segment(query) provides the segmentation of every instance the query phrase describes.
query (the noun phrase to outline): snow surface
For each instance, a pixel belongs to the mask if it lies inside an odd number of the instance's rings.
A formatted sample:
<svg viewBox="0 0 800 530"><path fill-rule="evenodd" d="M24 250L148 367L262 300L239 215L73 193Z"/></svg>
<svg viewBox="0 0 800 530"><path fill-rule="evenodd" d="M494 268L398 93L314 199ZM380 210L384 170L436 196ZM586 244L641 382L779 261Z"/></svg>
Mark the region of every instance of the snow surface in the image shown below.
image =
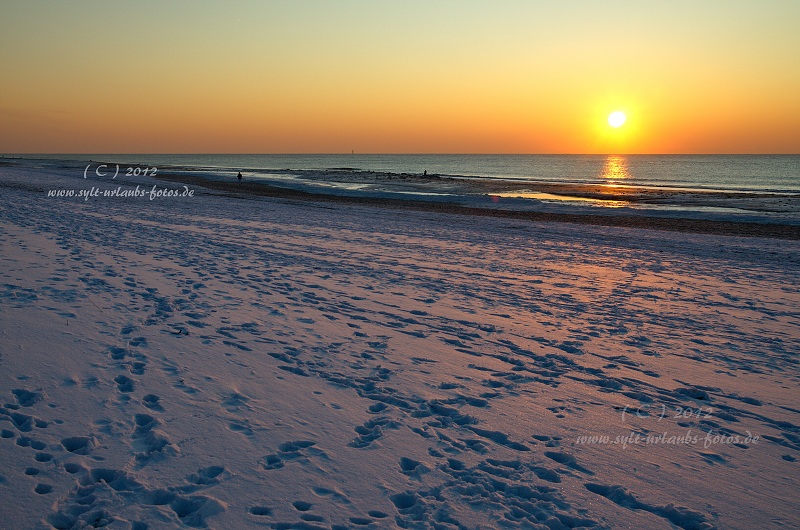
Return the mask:
<svg viewBox="0 0 800 530"><path fill-rule="evenodd" d="M230 196L195 188L194 197L149 199L145 197L46 198L46 190L60 187L179 186L145 179L85 180L75 171L0 167L0 525L4 528L444 528L800 528L800 444L798 244L790 241L532 222L345 205Z"/></svg>

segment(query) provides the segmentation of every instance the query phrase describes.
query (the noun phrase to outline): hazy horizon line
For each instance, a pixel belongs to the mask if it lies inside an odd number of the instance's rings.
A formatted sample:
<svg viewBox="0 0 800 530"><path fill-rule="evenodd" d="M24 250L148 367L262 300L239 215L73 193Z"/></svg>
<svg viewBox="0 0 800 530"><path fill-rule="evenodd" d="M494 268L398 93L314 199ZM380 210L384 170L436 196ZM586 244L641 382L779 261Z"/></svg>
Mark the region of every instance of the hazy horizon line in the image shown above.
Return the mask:
<svg viewBox="0 0 800 530"><path fill-rule="evenodd" d="M231 156L800 156L800 152L786 153L781 152L759 153L755 152L745 153L727 153L723 152L711 153L685 153L677 152L627 153L616 152L596 153L497 153L487 152L483 153L431 152L367 152L363 153L323 152L264 152L260 153L248 152L28 152L24 153L1 153L0 158L43 155L52 156L78 156L99 155L108 156L127 155L188 156L218 156L222 155Z"/></svg>

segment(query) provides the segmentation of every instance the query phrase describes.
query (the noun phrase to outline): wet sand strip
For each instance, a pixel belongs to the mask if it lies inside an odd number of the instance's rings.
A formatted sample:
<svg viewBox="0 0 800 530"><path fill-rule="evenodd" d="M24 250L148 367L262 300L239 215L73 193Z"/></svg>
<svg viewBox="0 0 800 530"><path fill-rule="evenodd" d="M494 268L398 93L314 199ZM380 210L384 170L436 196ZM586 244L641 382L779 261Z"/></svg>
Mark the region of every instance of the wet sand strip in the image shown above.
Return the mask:
<svg viewBox="0 0 800 530"><path fill-rule="evenodd" d="M330 202L443 213L492 217L543 222L562 222L614 227L639 228L696 233L706 233L730 236L759 237L800 240L800 226L793 225L702 220L698 219L619 215L601 215L503 210L465 206L456 204L430 201L333 195L314 193L268 185L263 183L214 180L182 174L159 174L157 178L162 180L201 187L237 195L248 195L316 202Z"/></svg>

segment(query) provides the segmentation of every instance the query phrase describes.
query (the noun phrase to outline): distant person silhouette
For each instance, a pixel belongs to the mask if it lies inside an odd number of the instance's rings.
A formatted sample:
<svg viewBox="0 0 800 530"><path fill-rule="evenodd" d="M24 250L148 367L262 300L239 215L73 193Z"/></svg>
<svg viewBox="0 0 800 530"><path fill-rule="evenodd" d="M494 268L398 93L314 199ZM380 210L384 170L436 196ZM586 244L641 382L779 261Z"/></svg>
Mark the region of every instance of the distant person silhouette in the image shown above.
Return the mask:
<svg viewBox="0 0 800 530"><path fill-rule="evenodd" d="M427 170L424 170L424 176L427 176Z"/></svg>
<svg viewBox="0 0 800 530"><path fill-rule="evenodd" d="M238 172L237 178L240 183L242 182L242 177L243 179L241 172Z"/></svg>

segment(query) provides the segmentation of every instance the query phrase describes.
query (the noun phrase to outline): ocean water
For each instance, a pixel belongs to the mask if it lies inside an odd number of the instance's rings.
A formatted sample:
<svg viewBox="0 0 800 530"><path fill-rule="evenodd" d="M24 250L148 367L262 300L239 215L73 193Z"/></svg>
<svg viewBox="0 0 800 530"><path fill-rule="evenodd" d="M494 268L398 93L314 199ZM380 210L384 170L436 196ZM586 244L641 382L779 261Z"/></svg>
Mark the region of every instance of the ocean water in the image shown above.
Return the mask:
<svg viewBox="0 0 800 530"><path fill-rule="evenodd" d="M284 170L320 170L338 168L399 174L404 173L471 177L557 183L622 184L629 186L786 193L800 192L800 155L378 155L374 154L284 155L201 154L197 155L133 154L88 154L84 155L8 155L40 160L86 162L90 160L101 160L145 166L174 167L224 173L246 171L279 173Z"/></svg>

